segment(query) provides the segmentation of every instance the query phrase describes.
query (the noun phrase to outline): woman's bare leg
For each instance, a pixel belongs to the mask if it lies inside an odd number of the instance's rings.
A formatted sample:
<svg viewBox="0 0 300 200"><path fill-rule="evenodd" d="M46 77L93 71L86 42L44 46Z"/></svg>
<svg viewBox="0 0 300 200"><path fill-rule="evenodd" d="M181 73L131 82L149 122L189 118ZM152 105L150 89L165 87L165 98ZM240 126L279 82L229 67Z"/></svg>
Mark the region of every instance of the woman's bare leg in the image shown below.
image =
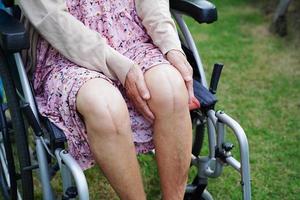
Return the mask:
<svg viewBox="0 0 300 200"><path fill-rule="evenodd" d="M154 141L156 152L156 158L159 170L162 191L164 200L182 200L184 195L185 188L191 156L192 136L192 129L188 106L188 97L187 90L179 72L173 67L169 65L159 65L148 70L145 74L145 79L152 98L148 102L150 108L155 115L154 130Z"/></svg>
<svg viewBox="0 0 300 200"><path fill-rule="evenodd" d="M112 186L122 200L142 200L146 199L135 151L134 144L132 138L129 115L125 101L118 90L108 82L102 79L92 79L83 85L79 91L77 97L77 109L84 119L87 130L89 143L92 151L97 162Z"/></svg>

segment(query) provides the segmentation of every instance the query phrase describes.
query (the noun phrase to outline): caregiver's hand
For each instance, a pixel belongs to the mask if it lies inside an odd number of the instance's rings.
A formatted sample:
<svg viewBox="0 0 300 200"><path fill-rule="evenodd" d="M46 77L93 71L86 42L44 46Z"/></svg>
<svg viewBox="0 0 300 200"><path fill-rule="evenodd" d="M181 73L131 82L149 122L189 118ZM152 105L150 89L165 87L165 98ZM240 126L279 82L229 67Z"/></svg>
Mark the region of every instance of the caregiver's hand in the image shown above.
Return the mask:
<svg viewBox="0 0 300 200"><path fill-rule="evenodd" d="M188 91L189 97L189 104L193 103L193 99L195 99L194 95L193 86L193 70L186 58L180 51L176 50L170 50L166 55L167 59L180 73L184 80Z"/></svg>
<svg viewBox="0 0 300 200"><path fill-rule="evenodd" d="M126 77L125 84L126 93L133 103L135 107L146 119L152 123L154 119L155 118L148 105L146 101L150 99L150 93L146 85L144 78L144 76L141 70L138 66L134 65L135 66L131 67Z"/></svg>

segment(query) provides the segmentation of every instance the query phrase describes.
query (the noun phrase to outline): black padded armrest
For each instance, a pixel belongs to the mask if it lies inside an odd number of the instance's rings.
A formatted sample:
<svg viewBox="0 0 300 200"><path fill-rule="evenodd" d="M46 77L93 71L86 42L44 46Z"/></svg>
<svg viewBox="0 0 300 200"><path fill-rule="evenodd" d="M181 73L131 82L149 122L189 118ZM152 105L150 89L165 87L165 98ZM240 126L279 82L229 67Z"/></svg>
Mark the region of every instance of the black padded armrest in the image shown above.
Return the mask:
<svg viewBox="0 0 300 200"><path fill-rule="evenodd" d="M213 109L217 101L216 97L207 89L198 81L194 79L193 84L194 92L195 96L198 100L200 103L200 109L205 112L206 111L210 110L208 109Z"/></svg>
<svg viewBox="0 0 300 200"><path fill-rule="evenodd" d="M60 148L64 149L65 145L65 144L67 141L66 137L63 131L59 128L53 123L48 119L46 118L42 118L44 121L45 126L48 132L49 132L50 140L50 147L52 152L56 152L54 151L58 148Z"/></svg>
<svg viewBox="0 0 300 200"><path fill-rule="evenodd" d="M170 0L170 8L174 10L179 11L193 18L200 23L211 23L217 20L217 10L215 6L215 5L208 1L204 0Z"/></svg>
<svg viewBox="0 0 300 200"><path fill-rule="evenodd" d="M195 97L197 98L200 103L200 109L204 112L208 111L209 109L213 109L215 105L217 102L217 98L206 88L200 83L201 76L200 76L196 61L191 50L189 50L186 46L182 44L182 48L185 53L187 57L188 62L189 62L193 69L193 79L194 77L193 85Z"/></svg>
<svg viewBox="0 0 300 200"><path fill-rule="evenodd" d="M4 10L0 10L0 44L1 48L5 51L13 52L17 52L23 49L29 48L29 38L23 25L16 19L5 11Z"/></svg>
<svg viewBox="0 0 300 200"><path fill-rule="evenodd" d="M14 0L2 0L2 1L4 5L4 6L9 7L15 6L14 5Z"/></svg>

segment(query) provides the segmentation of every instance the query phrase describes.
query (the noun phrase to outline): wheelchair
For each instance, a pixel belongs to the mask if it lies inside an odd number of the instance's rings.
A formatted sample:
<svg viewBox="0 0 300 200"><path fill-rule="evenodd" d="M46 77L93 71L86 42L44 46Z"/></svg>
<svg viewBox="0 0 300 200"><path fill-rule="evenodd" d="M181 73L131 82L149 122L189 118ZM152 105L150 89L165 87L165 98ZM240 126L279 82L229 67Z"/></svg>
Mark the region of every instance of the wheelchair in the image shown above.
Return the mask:
<svg viewBox="0 0 300 200"><path fill-rule="evenodd" d="M42 117L38 113L33 94L31 84L28 79L21 57L21 50L29 48L28 34L23 25L19 22L20 12L19 8L15 5L13 0L2 0L4 8L0 10L0 76L3 83L5 94L0 94L0 188L4 199L19 199L30 200L34 199L33 171L37 171L43 195L44 200L55 200L55 193L51 186L51 180L58 171L61 176L62 184L62 200L72 199L89 200L88 186L83 171L68 152L66 146L66 138L63 132L48 120ZM183 49L194 71L194 85L195 95L200 102L202 108L190 111L194 131L193 144L191 159L191 166L196 166L197 173L192 182L186 185L185 200L213 200L212 195L206 190L209 178L216 178L221 175L224 166L230 166L239 173L241 177L242 199L251 200L251 188L248 141L245 132L238 123L222 111L214 111L217 100L215 96L223 65L215 63L209 87L207 83L203 66L193 38L184 20L183 15L191 17L199 23L214 23L217 19L217 9L213 4L205 0L170 0L170 10L178 26L178 30ZM239 160L235 159L231 152L233 144L225 142L226 130L230 130L237 139L240 156ZM205 133L207 134L209 155L205 156L200 155Z"/></svg>

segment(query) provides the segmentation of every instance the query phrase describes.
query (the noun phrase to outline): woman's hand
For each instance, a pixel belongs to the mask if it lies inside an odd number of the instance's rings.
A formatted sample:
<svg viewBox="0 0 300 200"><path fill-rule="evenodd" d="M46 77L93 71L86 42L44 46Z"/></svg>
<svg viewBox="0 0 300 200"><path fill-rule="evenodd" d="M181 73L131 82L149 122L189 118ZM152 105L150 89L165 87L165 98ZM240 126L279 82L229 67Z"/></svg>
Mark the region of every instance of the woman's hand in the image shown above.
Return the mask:
<svg viewBox="0 0 300 200"><path fill-rule="evenodd" d="M189 104L193 104L195 99L194 95L193 86L193 70L183 53L177 50L170 50L166 55L167 59L180 73L184 80L188 91L189 99Z"/></svg>
<svg viewBox="0 0 300 200"><path fill-rule="evenodd" d="M144 76L141 70L138 66L134 65L135 66L131 67L126 77L125 84L126 93L133 103L135 107L146 119L152 123L154 120L154 115L151 111L146 101L150 99L150 93L146 85L144 78Z"/></svg>

